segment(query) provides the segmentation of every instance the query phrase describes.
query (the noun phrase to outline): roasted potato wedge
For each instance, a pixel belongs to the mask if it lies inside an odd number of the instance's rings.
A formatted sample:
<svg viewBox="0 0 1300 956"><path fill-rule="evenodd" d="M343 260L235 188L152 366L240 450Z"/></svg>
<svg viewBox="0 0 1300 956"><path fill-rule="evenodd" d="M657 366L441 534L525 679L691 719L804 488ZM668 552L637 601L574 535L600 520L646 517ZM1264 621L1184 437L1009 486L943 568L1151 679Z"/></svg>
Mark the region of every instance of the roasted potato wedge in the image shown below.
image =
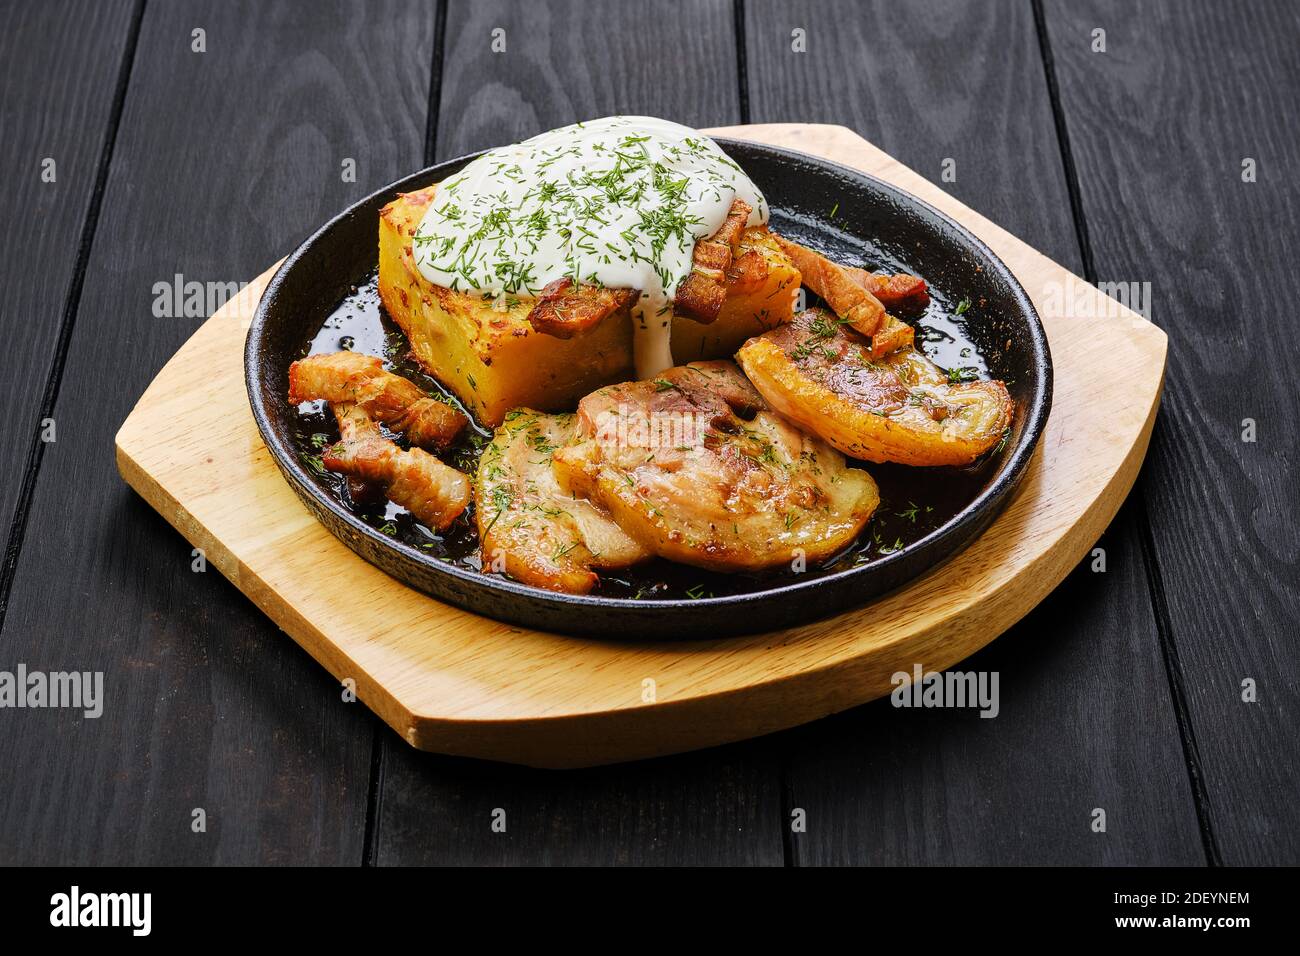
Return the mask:
<svg viewBox="0 0 1300 956"><path fill-rule="evenodd" d="M822 309L804 311L791 323L748 341L736 357L752 383L770 406L852 458L924 466L969 464L997 444L1012 420L1014 406L1003 383L995 381L950 383L946 375L914 348L902 348L879 360L871 355L871 343Z"/></svg>
<svg viewBox="0 0 1300 956"><path fill-rule="evenodd" d="M732 362L706 362L667 370L658 379L606 387L581 400L578 415L581 441L554 452L554 467L561 484L607 508L622 529L648 551L671 560L716 571L756 571L829 558L852 543L879 503L877 486L865 471L847 467L842 454L765 408L761 399Z"/></svg>
<svg viewBox="0 0 1300 956"><path fill-rule="evenodd" d="M650 554L619 528L603 508L560 489L551 465L554 452L576 440L577 420L573 414L552 415L525 408L510 411L481 456L475 482L476 517L482 549L482 565L485 570L497 569L526 584L567 593L588 593L598 582L596 571L625 568L650 558Z"/></svg>

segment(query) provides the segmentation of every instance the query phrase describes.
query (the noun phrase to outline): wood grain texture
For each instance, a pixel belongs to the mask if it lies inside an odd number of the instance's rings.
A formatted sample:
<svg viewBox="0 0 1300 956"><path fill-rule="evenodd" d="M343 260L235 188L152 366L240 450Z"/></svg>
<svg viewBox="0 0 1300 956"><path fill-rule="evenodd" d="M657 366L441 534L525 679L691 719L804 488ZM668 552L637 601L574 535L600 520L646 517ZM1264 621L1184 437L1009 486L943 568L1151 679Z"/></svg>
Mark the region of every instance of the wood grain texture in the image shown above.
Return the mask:
<svg viewBox="0 0 1300 956"><path fill-rule="evenodd" d="M41 407L58 350L61 325L85 258L80 247L87 224L131 27L134 3L130 1L62 0L45 4L20 4L7 9L0 41L0 172L4 185L0 197L0 289L0 330L5 342L4 374L0 378L0 442L8 452L0 463L0 532L7 536L24 481L37 464L28 457L41 428ZM45 160L53 160L54 183L42 180ZM59 69L55 64L75 62L77 69Z"/></svg>
<svg viewBox="0 0 1300 956"><path fill-rule="evenodd" d="M1015 0L991 0L973 5L962 0L872 0L745 0L747 65L751 122L829 122L849 127L916 172L1057 261L1074 268L1079 254L1068 216L1068 199L1029 5ZM804 30L806 53L793 52L794 30ZM951 160L955 181L942 180L946 160Z"/></svg>
<svg viewBox="0 0 1300 956"><path fill-rule="evenodd" d="M362 856L375 720L360 705L344 703L337 683L311 663L218 573L191 573L191 548L125 488L114 471L111 436L136 395L198 325L195 319L155 317L153 284L179 273L200 282L240 280L283 253L333 212L421 162L433 22L423 4L336 2L296 6L210 2L148 4L58 404L58 441L45 454L2 637L5 665L104 671L106 703L97 721L69 711L7 711L0 758L22 784L0 788L0 858L6 862L113 863L360 863ZM220 433L190 435L198 447L216 454ZM341 160L356 158L358 183L342 182ZM206 810L207 833L191 832L191 810ZM206 30L206 53L191 52L192 29Z"/></svg>
<svg viewBox="0 0 1300 956"><path fill-rule="evenodd" d="M780 864L783 858L779 819L779 769L769 749L759 744L730 749L711 756L594 769L571 777L417 753L393 735L385 735L375 834L376 864L449 863L631 862L665 864ZM522 138L575 121L620 112L668 116L698 126L739 120L734 23L730 2L701 3L450 3L446 27L435 161ZM491 831L489 811L499 806L509 812L506 835ZM673 49L674 70L657 69L665 48ZM504 52L492 52L492 30L503 30Z"/></svg>
<svg viewBox="0 0 1300 956"><path fill-rule="evenodd" d="M700 0L687 4L664 0L593 4L579 0L522 4L501 0L449 0L437 142L437 161L522 139L561 125L606 115L648 113L697 127L740 122L733 6L724 0ZM494 52L491 46L495 29L504 30L505 52Z"/></svg>
<svg viewBox="0 0 1300 956"><path fill-rule="evenodd" d="M111 709L97 722L55 712L5 711L0 758L16 771L0 795L0 862L355 862L365 795L364 714L334 712L338 688L217 575L188 575L189 546L107 473L105 440L141 388L196 323L148 318L151 285L177 267L199 279L247 278L350 199L419 165L435 7L450 6L450 29L493 27L465 0L357 12L342 2L286 13L212 3L149 3L150 22L167 21L141 53L162 63L132 77L132 107L86 292L55 445L49 447L18 584L22 608L0 634L0 668L107 666ZM1224 12L1207 3L1128 5L1046 1L1047 16L1101 278L1155 282L1157 321L1173 332L1170 391L1141 484L1151 506L1165 629L1175 645L1211 806L1227 862L1295 861L1295 745L1284 718L1295 710L1294 407L1285 306L1294 299L1295 131L1295 18L1280 1ZM881 703L751 743L628 766L556 774L420 753L385 737L379 862L773 862L774 756L790 753L791 801L809 810L809 832L794 839L791 862L1182 861L1190 843L1186 803L1162 801L1183 787L1162 675L1151 667L1154 631L1130 505L1107 531L1108 574L1078 568L1036 611L969 663L1003 672L1004 715L995 721L900 713ZM1044 103L1028 4L774 4L744 0L741 9L765 14L775 33L747 38L748 95L756 118L846 122L938 184L941 158L957 158L958 181L940 186L1082 274ZM129 3L49 1L9 8L0 40L0 156L6 184L0 316L8 341L0 432L27 448L69 287L115 79L110 56L125 40ZM512 29L508 57L467 41L445 83L449 102L470 104L435 126L440 158L537 131L558 115L644 109L701 125L737 119L730 4L691 4L713 33L686 35L669 9L670 60L605 56L605 45L643 49L626 31L581 44L564 38L606 3L527 13L548 49L540 56ZM1110 839L1072 829L1074 805L1100 792L1110 812ZM225 56L197 75L187 57L190 29L226 37ZM793 15L814 28L802 69L759 57L765 45L787 57ZM23 468L18 454L0 474L0 527L7 527ZM46 142L59 160L59 186L45 186L25 163ZM628 3L607 15L636 31L666 7ZM1238 705L1236 670L1260 680L1261 705ZM201 803L216 812L206 838L190 834L187 810ZM1236 445L1234 423L1249 415L1261 423L1259 444ZM1094 26L1108 29L1111 59L1098 61L1086 47ZM338 182L339 151L360 160L358 185ZM1260 160L1261 181L1246 188L1237 175L1242 155ZM485 832L485 813L504 804L508 833ZM1128 662L1129 674L1103 693L1110 657ZM1230 350L1219 353L1204 303L1228 331ZM499 23L514 7L491 2L487 15Z"/></svg>
<svg viewBox="0 0 1300 956"><path fill-rule="evenodd" d="M1283 1L1228 5L1210 2L1129 4L1088 2L1044 7L1097 272L1103 281L1151 282L1154 318L1170 335L1169 396L1143 486L1172 646L1206 794L1208 815L1225 864L1294 863L1300 855L1300 753L1293 723L1300 704L1300 661L1294 640L1300 605L1297 437L1300 407L1294 382L1295 302L1300 301L1296 230L1300 207L1294 179L1300 160L1295 104L1300 95L1300 7ZM1258 703L1242 702L1242 680L1257 681ZM1106 53L1092 53L1092 30L1106 30ZM1257 161L1257 182L1242 182L1244 158ZM1257 442L1241 441L1245 418L1257 422Z"/></svg>
<svg viewBox="0 0 1300 956"><path fill-rule="evenodd" d="M1094 574L1086 558L1037 609L957 669L999 673L1000 711L995 719L981 719L975 710L898 710L883 700L788 734L790 805L807 811L807 833L793 835L794 862L799 865L1194 865L1204 862L1163 676L1149 630L1133 626L1125 604L1111 595L1116 588L1141 587L1141 554L1129 528L1131 501L1098 543L1107 553L1108 573ZM1092 811L1106 810L1107 832L1091 832Z"/></svg>
<svg viewBox="0 0 1300 956"><path fill-rule="evenodd" d="M896 864L1055 863L1190 864L1204 862L1134 523L1130 514L1106 535L1107 573L1094 576L1090 558L1028 618L963 668L999 670L1004 709L993 721L962 713L897 710L880 703L799 734L790 751L789 801L809 811L808 831L792 839L795 862ZM751 110L758 122L819 118L853 127L946 190L1078 273L1081 263L1031 8L1018 2L782 3L747 0L745 6ZM1100 805L1110 815L1108 837L1089 831L1089 813ZM791 51L794 29L804 30L808 53ZM955 183L940 179L946 158L955 161Z"/></svg>
<svg viewBox="0 0 1300 956"><path fill-rule="evenodd" d="M780 803L780 771L775 750L765 739L676 757L559 773L422 753L397 741L386 751L378 820L376 864L410 865L780 865L783 861ZM492 830L496 810L504 811L505 832Z"/></svg>
<svg viewBox="0 0 1300 956"><path fill-rule="evenodd" d="M903 661L941 670L981 647L1042 600L1100 535L1129 489L1145 452L1162 379L1164 338L1159 330L1129 312L1086 325L1066 319L1046 295L1069 274L842 127L786 125L713 130L829 155L913 192L969 226L1015 271L1041 312L1055 358L1057 399L1035 460L1014 500L985 535L942 567L862 610L788 631L715 641L665 644L573 639L510 627L451 608L405 588L355 556L312 519L280 477L257 435L242 392L242 331L227 311L206 322L156 378L118 434L118 465L128 482L209 555L211 561L338 677L355 677L361 697L415 747L557 768L592 765L669 753L747 738L826 715L886 693ZM246 314L269 276L264 273L229 309ZM1118 372L1107 388L1098 388L1091 368L1104 358ZM647 677L657 684L657 701L650 707L640 697ZM1101 293L1080 291L1098 308Z"/></svg>

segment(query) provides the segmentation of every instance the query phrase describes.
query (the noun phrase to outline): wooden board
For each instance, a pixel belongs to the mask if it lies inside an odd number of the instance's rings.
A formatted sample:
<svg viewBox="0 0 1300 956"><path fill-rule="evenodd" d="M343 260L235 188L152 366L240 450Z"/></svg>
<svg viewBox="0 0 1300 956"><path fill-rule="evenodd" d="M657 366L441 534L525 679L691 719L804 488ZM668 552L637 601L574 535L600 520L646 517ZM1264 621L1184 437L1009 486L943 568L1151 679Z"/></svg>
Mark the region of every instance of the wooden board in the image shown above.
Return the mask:
<svg viewBox="0 0 1300 956"><path fill-rule="evenodd" d="M712 130L717 134L757 140L823 155L885 179L940 208L978 234L1016 273L1044 319L1056 364L1055 406L1026 479L1006 511L978 541L948 563L880 601L833 619L781 632L715 641L670 644L579 639L515 628L441 604L399 584L357 557L311 518L282 480L256 432L243 388L242 346L246 325L270 270L206 323L155 379L116 437L121 474L230 579L340 680L355 679L360 697L414 747L547 767L585 766L684 751L791 727L883 695L897 670L946 668L989 642L1044 597L1099 537L1132 485L1147 446L1163 382L1165 335L843 127L778 124ZM642 700L648 681L653 681L655 701Z"/></svg>

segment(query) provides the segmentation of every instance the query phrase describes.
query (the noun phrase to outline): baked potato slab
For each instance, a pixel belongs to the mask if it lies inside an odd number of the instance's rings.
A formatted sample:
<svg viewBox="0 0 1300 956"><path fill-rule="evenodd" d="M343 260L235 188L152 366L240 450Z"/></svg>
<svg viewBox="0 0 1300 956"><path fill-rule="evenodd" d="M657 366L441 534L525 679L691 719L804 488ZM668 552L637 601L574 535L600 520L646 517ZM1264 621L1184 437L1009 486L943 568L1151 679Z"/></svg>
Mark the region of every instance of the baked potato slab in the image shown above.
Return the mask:
<svg viewBox="0 0 1300 956"><path fill-rule="evenodd" d="M527 319L535 300L508 296L490 297L451 290L428 282L416 267L411 240L434 194L435 186L400 196L382 209L379 228L379 291L387 312L403 329L420 364L460 398L482 424L495 428L511 408L524 407L550 412L572 409L581 397L599 387L632 377L632 321L628 309L621 309L594 326L567 339L537 332ZM679 363L730 356L746 340L791 319L800 276L765 227L751 227L741 237L738 260L747 266L731 277L726 300L717 319L706 326L680 315L673 318L672 355Z"/></svg>

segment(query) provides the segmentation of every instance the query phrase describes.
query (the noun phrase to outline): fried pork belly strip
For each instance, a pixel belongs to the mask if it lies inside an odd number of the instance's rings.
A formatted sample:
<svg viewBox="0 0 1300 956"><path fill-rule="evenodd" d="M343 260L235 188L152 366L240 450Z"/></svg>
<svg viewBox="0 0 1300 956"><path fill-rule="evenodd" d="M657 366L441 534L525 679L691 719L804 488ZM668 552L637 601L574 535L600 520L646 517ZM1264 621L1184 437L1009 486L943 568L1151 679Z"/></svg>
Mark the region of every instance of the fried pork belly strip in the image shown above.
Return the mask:
<svg viewBox="0 0 1300 956"><path fill-rule="evenodd" d="M403 433L412 445L435 450L446 448L455 440L468 423L466 416L456 409L427 395L411 381L385 370L379 357L348 351L314 355L292 363L289 372L290 387L289 401L293 404L317 400L358 406L369 417L382 422L394 431Z"/></svg>
<svg viewBox="0 0 1300 956"><path fill-rule="evenodd" d="M866 524L879 501L876 484L864 470L849 468L838 451L771 411L732 362L703 362L667 370L655 379L606 387L587 396L578 404L579 442L554 451L554 470L561 485L601 505L646 550L668 559L715 571L756 571L790 565L791 560L822 561L849 545Z"/></svg>
<svg viewBox="0 0 1300 956"><path fill-rule="evenodd" d="M915 348L902 348L879 360L872 356L869 343L820 308L798 314L793 322L747 341L736 357L755 387L773 408L852 458L924 466L969 464L996 444L1012 420L1014 406L1002 381L949 382L948 376Z"/></svg>
<svg viewBox="0 0 1300 956"><path fill-rule="evenodd" d="M443 531L466 509L471 497L470 481L466 475L444 464L433 455L419 448L404 450L383 435L378 426L359 404L337 403L332 406L339 423L341 440L325 450L322 461L327 469L367 483L374 483L382 487L387 498L410 512L419 522L436 531Z"/></svg>
<svg viewBox="0 0 1300 956"><path fill-rule="evenodd" d="M778 235L773 234L802 276L802 284L824 300L838 316L858 332L867 337L874 336L886 317L885 306L849 270L814 251Z"/></svg>
<svg viewBox="0 0 1300 956"><path fill-rule="evenodd" d="M571 278L565 277L547 285L528 316L528 320L536 331L566 340L596 325L610 315L631 303L638 294L632 290L615 290L586 285L575 285Z"/></svg>
<svg viewBox="0 0 1300 956"><path fill-rule="evenodd" d="M675 307L679 312L704 324L708 324L716 320L726 299L730 273L740 240L753 208L740 199L734 199L725 221L710 238L697 241L693 254L693 270L679 285L675 294ZM745 271L756 268L762 257L755 253L752 262L746 266Z"/></svg>
<svg viewBox="0 0 1300 956"><path fill-rule="evenodd" d="M893 274L873 273L865 269L846 267L845 271L851 278L876 297L889 309L903 308L916 309L922 308L928 303L929 297L925 281L918 277L903 273ZM910 325L887 313L871 339L872 356L877 359L903 348L914 347L914 331Z"/></svg>
<svg viewBox="0 0 1300 956"><path fill-rule="evenodd" d="M589 593L599 581L596 571L621 569L648 559L651 555L618 527L608 513L591 502L562 490L552 469L552 453L576 440L577 422L573 414L551 415L524 408L509 412L481 456L475 482L476 517L482 549L482 563L485 571L495 568L526 584L567 593Z"/></svg>
<svg viewBox="0 0 1300 956"><path fill-rule="evenodd" d="M927 285L923 279L906 273L889 274L885 273L874 273L864 269L853 267L844 267L845 271L852 279L877 298L887 309L923 306L928 300Z"/></svg>
<svg viewBox="0 0 1300 956"><path fill-rule="evenodd" d="M841 266L798 244L777 236L778 241L801 272L803 284L825 300L841 319L857 331L870 337L873 357L880 358L898 349L913 346L914 334L912 327L884 310L890 308L923 306L929 299L925 280L908 274L877 274L861 268Z"/></svg>
<svg viewBox="0 0 1300 956"><path fill-rule="evenodd" d="M911 326L891 315L887 314L875 334L870 337L871 357L878 359L904 348L914 347L915 333Z"/></svg>
<svg viewBox="0 0 1300 956"><path fill-rule="evenodd" d="M679 285L674 297L677 311L704 324L710 323L717 318L726 299L730 285L738 281L752 287L761 284L767 277L767 263L760 253L750 252L736 260L735 256L752 210L743 200L735 199L723 223L713 236L696 242L693 257L693 272ZM615 312L629 305L638 294L635 290L611 289L577 283L566 277L547 284L527 317L535 331L566 340L596 325Z"/></svg>

